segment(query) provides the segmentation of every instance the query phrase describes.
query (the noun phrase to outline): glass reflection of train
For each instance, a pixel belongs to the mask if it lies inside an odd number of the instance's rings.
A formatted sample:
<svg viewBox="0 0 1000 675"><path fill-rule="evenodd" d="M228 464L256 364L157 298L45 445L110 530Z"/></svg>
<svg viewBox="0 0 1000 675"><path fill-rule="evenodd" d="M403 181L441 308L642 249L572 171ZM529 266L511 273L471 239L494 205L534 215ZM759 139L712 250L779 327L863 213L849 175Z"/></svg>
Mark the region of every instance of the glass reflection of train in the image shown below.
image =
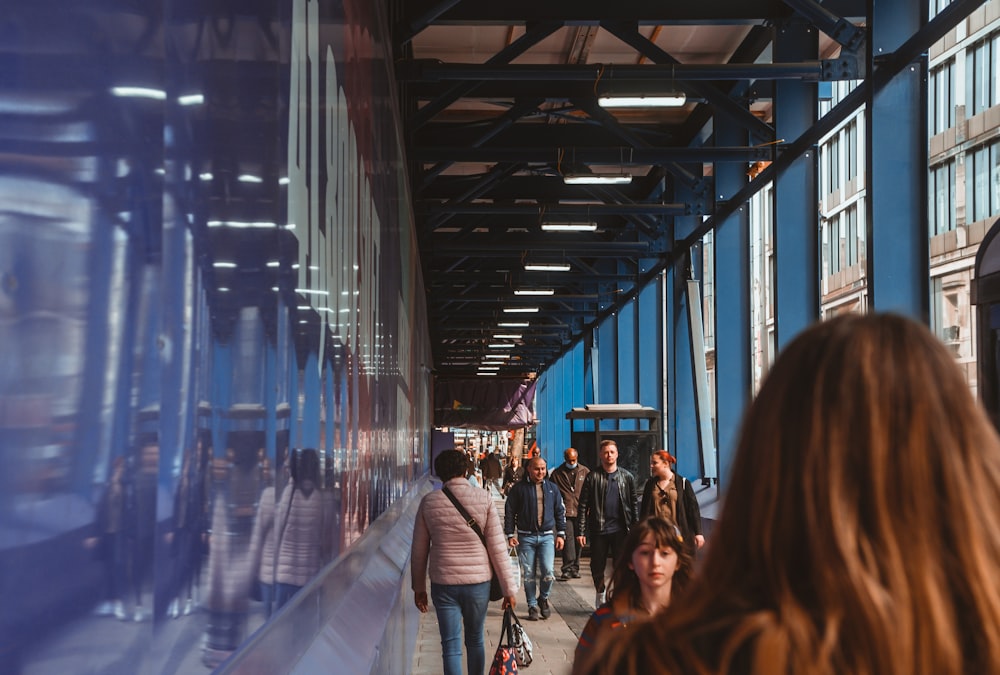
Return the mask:
<svg viewBox="0 0 1000 675"><path fill-rule="evenodd" d="M73 640L102 652L92 670L133 673L134 659L150 660L154 641L167 641L172 660L186 637L154 629L186 616L201 616L197 643L227 654L251 631L253 621L240 623L224 597L243 568L263 492L272 485L279 496L303 448L316 449L330 513L328 559L340 553L422 473L429 423L426 325L412 223L398 205L407 203L380 25L367 2L351 1L318 10L314 2L295 0L287 9L222 2L208 7L180 0L147 6L15 0L5 6L0 90L0 559L0 672L69 672L81 666ZM211 556L225 550L230 556L215 570Z"/></svg>

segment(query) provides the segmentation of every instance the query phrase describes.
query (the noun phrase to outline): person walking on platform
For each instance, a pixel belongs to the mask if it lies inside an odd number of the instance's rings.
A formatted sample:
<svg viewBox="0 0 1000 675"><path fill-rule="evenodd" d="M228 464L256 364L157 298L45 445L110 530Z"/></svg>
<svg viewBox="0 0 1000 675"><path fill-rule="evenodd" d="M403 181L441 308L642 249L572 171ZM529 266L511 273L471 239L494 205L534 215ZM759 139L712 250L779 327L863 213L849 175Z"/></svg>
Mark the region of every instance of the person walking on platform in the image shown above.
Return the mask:
<svg viewBox="0 0 1000 675"><path fill-rule="evenodd" d="M491 449L480 465L483 481L483 487L488 490L492 487L500 494L502 486L501 481L503 474L503 467L497 454Z"/></svg>
<svg viewBox="0 0 1000 675"><path fill-rule="evenodd" d="M744 419L729 477L725 502L703 563L681 599L654 620L635 626L597 647L589 674L685 673L759 675L766 673L929 675L941 673L1000 673L1000 439L985 411L979 407L952 352L923 325L901 316L843 314L809 328L783 348Z"/></svg>
<svg viewBox="0 0 1000 675"><path fill-rule="evenodd" d="M672 466L677 460L663 449L652 453L650 460L650 477L644 486L639 513L640 518L659 516L677 525L685 543L692 552L704 545L705 539L702 533L702 525L700 507L690 481L674 472Z"/></svg>
<svg viewBox="0 0 1000 675"><path fill-rule="evenodd" d="M503 481L501 492L504 496L508 495L510 490L513 485L523 480L525 473L524 469L521 465L520 458L512 456L504 472Z"/></svg>
<svg viewBox="0 0 1000 675"><path fill-rule="evenodd" d="M490 592L490 580L495 569L504 595L504 608L516 605L516 587L500 520L491 495L483 490L474 488L465 478L468 462L464 453L446 449L434 460L434 471L443 482L443 487L422 497L416 517L411 548L411 582L416 607L424 614L429 608L427 585L428 570L431 578L431 594L440 630L445 675L462 675L462 637L464 625L468 673L480 675L486 670L484 627ZM465 516L460 511L455 502L461 505L484 534L486 546Z"/></svg>
<svg viewBox="0 0 1000 675"><path fill-rule="evenodd" d="M685 544L676 525L656 516L639 521L630 531L621 556L616 562L608 588L607 602L594 611L580 635L574 658L573 673L584 672L595 647L610 634L635 622L648 619L662 611L670 604L672 597L685 588L691 577L693 563L689 553L690 547Z"/></svg>
<svg viewBox="0 0 1000 675"><path fill-rule="evenodd" d="M589 469L578 462L578 453L572 446L564 451L564 462L551 473L550 480L558 487L563 498L566 511L566 538L562 553L561 575L559 579L564 581L573 578L580 578L579 567L579 560L582 547L576 539L575 521L578 515L579 498Z"/></svg>
<svg viewBox="0 0 1000 675"><path fill-rule="evenodd" d="M546 462L540 456L529 460L527 471L529 480L516 483L510 490L505 506L505 530L510 546L517 547L528 608L528 620L537 620L540 614L542 619L548 619L551 613L549 597L555 577L554 572L555 551L564 548L566 519L564 505L560 491L552 482L546 479ZM536 581L536 572L541 582Z"/></svg>
<svg viewBox="0 0 1000 675"><path fill-rule="evenodd" d="M600 466L587 474L579 502L577 522L577 540L581 547L590 539L591 571L596 593L595 606L599 606L605 602L605 573L608 554L614 561L618 558L629 529L638 519L636 482L632 473L618 466L618 449L614 440L606 439L600 443L599 454Z"/></svg>

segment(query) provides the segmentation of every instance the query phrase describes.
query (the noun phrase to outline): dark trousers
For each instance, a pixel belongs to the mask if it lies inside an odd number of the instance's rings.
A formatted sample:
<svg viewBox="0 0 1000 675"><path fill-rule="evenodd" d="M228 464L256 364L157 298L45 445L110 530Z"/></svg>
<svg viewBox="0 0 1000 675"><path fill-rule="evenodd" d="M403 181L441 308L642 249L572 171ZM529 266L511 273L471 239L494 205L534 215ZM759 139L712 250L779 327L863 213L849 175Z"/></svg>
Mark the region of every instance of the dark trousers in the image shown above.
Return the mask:
<svg viewBox="0 0 1000 675"><path fill-rule="evenodd" d="M608 554L612 557L612 564L617 560L623 548L624 541L628 533L623 529L610 534L596 534L592 532L589 537L591 561L591 571L595 588L599 592L605 590L605 573Z"/></svg>
<svg viewBox="0 0 1000 675"><path fill-rule="evenodd" d="M579 559L582 547L578 542L576 538L576 533L575 516L573 517L567 517L565 526L566 534L565 542L562 551L562 558L561 573L564 577L573 574L579 574Z"/></svg>

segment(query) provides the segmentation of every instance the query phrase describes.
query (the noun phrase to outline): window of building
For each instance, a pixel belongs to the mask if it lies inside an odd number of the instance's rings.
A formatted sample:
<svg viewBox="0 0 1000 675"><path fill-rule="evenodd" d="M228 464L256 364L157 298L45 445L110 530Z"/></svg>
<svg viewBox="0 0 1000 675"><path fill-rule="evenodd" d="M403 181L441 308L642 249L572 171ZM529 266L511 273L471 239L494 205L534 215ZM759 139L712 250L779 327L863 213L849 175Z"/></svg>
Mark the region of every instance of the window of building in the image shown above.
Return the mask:
<svg viewBox="0 0 1000 675"><path fill-rule="evenodd" d="M972 311L969 294L970 282L969 271L966 270L931 278L932 305L931 310L931 329L951 350L961 360L974 358L974 349Z"/></svg>
<svg viewBox="0 0 1000 675"><path fill-rule="evenodd" d="M940 134L955 125L955 111L953 89L954 61L950 60L931 71L928 90L929 94L929 118L930 130L932 135Z"/></svg>
<svg viewBox="0 0 1000 675"><path fill-rule="evenodd" d="M838 213L823 221L821 234L822 262L828 276L860 263L865 259L865 235L860 221L858 204L854 203Z"/></svg>
<svg viewBox="0 0 1000 675"><path fill-rule="evenodd" d="M929 215L930 235L933 236L956 229L955 209L955 187L956 175L955 162L951 160L931 168L929 179Z"/></svg>
<svg viewBox="0 0 1000 675"><path fill-rule="evenodd" d="M929 7L929 17L932 18L942 11L946 7L950 4L951 0L930 0Z"/></svg>
<svg viewBox="0 0 1000 675"><path fill-rule="evenodd" d="M850 181L858 176L858 153L858 125L857 118L847 125L844 131L844 144L846 180Z"/></svg>
<svg viewBox="0 0 1000 675"><path fill-rule="evenodd" d="M997 190L1000 183L1000 172L996 163L1000 160L999 144L994 144L977 148L966 153L966 199L967 223L985 219L1000 211L1000 195Z"/></svg>
<svg viewBox="0 0 1000 675"><path fill-rule="evenodd" d="M984 111L996 103L997 88L996 79L996 65L994 57L994 50L997 44L997 36L992 36L969 47L966 53L966 116L970 117Z"/></svg>

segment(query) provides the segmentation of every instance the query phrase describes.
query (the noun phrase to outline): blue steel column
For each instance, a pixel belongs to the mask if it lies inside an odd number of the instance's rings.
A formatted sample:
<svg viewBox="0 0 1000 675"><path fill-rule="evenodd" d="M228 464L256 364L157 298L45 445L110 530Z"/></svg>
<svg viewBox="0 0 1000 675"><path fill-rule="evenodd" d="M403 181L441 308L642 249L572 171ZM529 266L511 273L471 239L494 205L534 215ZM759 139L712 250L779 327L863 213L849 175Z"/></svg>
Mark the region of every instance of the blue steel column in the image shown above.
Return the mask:
<svg viewBox="0 0 1000 675"><path fill-rule="evenodd" d="M663 354L663 319L662 284L658 278L640 291L637 300L637 325L641 327L638 332L638 403L663 411L663 375L664 371ZM664 443L661 435L660 443Z"/></svg>
<svg viewBox="0 0 1000 675"><path fill-rule="evenodd" d="M698 262L703 250L699 244L691 248L690 252L666 269L666 323L668 395L667 426L668 450L677 458L679 472L687 476L700 475L701 465L696 397L687 296L687 284L691 268L700 269ZM701 221L701 216L690 216L675 219L674 241L683 240ZM696 195L686 187L678 186L675 191L674 202L694 202Z"/></svg>
<svg viewBox="0 0 1000 675"><path fill-rule="evenodd" d="M818 278L819 253L817 242L818 217L815 150L810 150L797 159L775 182L774 195L775 299L776 350L780 350L801 331L818 318L819 299ZM814 124L817 118L817 85L813 83L780 80L775 83L774 106L774 122L777 138L793 141ZM817 30L803 21L793 19L778 23L774 42L774 62L789 62L815 60L818 56Z"/></svg>
<svg viewBox="0 0 1000 675"><path fill-rule="evenodd" d="M301 447L319 449L320 407L320 372L317 352L311 349L307 356L303 376L303 403L301 433Z"/></svg>
<svg viewBox="0 0 1000 675"><path fill-rule="evenodd" d="M597 356L598 362L596 368L598 375L599 403L603 404L618 403L617 394L617 359L616 355L618 348L616 316L611 316L604 320L596 329L598 344ZM600 430L613 430L617 428L617 420L600 420Z"/></svg>
<svg viewBox="0 0 1000 675"><path fill-rule="evenodd" d="M630 301L623 306L617 314L617 359L618 391L616 402L625 403L633 403L638 402L638 367L637 314L635 301ZM619 430L638 430L638 420L621 420Z"/></svg>
<svg viewBox="0 0 1000 675"><path fill-rule="evenodd" d="M929 243L927 225L927 59L926 54L873 95L869 93L866 106L867 242L867 267L869 302L873 310L898 312L925 322L929 319ZM908 0L881 0L872 4L870 43L872 62L894 51L926 22L927 3Z"/></svg>
<svg viewBox="0 0 1000 675"><path fill-rule="evenodd" d="M714 251L715 284L716 406L716 426L718 477L721 486L727 483L742 414L751 397L750 271L749 218L748 205L744 205L716 226ZM747 181L744 164L723 161L714 167L716 197L720 202L730 199ZM718 146L745 145L748 141L746 132L731 125L724 125L715 129L715 141Z"/></svg>

